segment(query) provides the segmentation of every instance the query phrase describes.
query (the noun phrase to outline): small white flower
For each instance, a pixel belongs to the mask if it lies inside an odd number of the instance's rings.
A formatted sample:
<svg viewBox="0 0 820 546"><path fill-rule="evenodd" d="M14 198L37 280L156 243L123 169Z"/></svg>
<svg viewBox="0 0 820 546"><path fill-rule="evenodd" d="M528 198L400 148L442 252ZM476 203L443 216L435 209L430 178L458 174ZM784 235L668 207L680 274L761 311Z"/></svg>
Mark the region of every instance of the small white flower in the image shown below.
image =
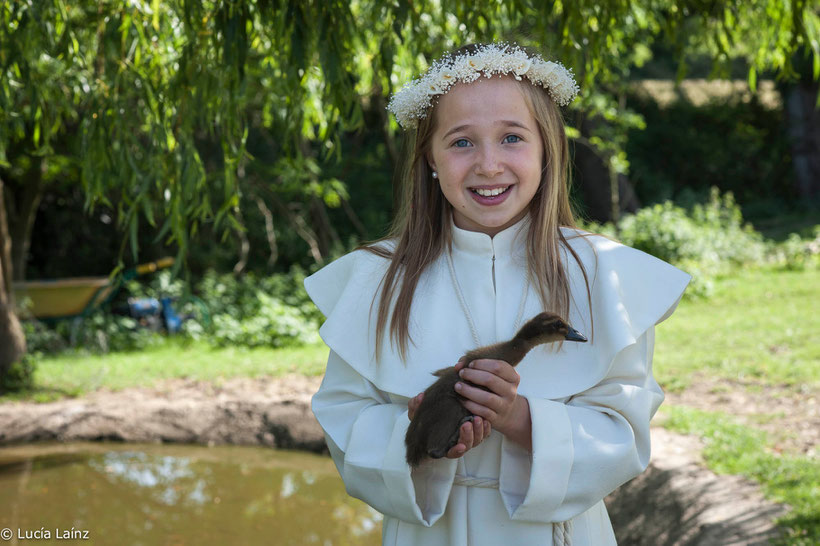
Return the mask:
<svg viewBox="0 0 820 546"><path fill-rule="evenodd" d="M437 95L443 92L442 87L438 79L432 78L425 78L422 82L423 86L422 88L426 94L426 95L431 96Z"/></svg>
<svg viewBox="0 0 820 546"><path fill-rule="evenodd" d="M513 73L518 76L522 76L526 74L529 70L532 65L532 61L529 59L524 59L516 64L513 69Z"/></svg>
<svg viewBox="0 0 820 546"><path fill-rule="evenodd" d="M469 56L465 58L466 64L474 71L480 71L484 68L485 64L484 60L480 57L476 56Z"/></svg>
<svg viewBox="0 0 820 546"><path fill-rule="evenodd" d="M457 75L455 71L448 68L444 68L439 71L437 79L441 87L448 87L457 80Z"/></svg>

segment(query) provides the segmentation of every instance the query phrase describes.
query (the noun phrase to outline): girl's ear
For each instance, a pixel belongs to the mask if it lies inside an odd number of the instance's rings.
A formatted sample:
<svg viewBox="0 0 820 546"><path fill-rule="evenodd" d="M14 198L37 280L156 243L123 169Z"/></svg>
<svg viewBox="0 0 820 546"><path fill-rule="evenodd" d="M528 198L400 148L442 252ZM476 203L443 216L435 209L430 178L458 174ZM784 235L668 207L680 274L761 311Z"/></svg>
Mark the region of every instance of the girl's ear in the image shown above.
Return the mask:
<svg viewBox="0 0 820 546"><path fill-rule="evenodd" d="M432 154L428 153L425 156L425 158L428 163L428 164L433 171L437 171L438 169L437 170L434 160L433 162Z"/></svg>

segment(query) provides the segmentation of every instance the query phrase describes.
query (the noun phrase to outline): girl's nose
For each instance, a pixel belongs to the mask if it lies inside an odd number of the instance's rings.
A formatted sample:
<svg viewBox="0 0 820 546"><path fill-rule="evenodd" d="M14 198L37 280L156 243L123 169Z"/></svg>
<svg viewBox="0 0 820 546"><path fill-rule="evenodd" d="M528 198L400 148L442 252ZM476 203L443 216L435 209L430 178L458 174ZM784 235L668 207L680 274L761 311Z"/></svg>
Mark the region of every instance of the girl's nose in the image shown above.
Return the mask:
<svg viewBox="0 0 820 546"><path fill-rule="evenodd" d="M487 177L493 177L503 172L503 170L497 151L489 147L485 147L478 160L475 171L476 174Z"/></svg>

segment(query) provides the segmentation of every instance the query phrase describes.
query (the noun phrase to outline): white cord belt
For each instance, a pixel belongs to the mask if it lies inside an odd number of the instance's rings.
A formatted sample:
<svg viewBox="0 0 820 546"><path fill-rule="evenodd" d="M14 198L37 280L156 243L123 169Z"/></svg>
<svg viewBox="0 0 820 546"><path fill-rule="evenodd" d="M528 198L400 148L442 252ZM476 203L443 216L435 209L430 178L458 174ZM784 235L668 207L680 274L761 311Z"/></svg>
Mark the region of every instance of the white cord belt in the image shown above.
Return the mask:
<svg viewBox="0 0 820 546"><path fill-rule="evenodd" d="M572 519L561 522L557 522L553 524L553 542L554 546L571 546L572 542L571 540L572 530Z"/></svg>
<svg viewBox="0 0 820 546"><path fill-rule="evenodd" d="M469 487L474 487L495 489L499 489L499 482L497 478L476 477L456 474L454 478L454 485ZM554 546L571 546L572 524L572 519L566 521L553 523L553 542Z"/></svg>
<svg viewBox="0 0 820 546"><path fill-rule="evenodd" d="M495 489L499 489L499 481L495 478L488 478L468 476L459 474L456 474L454 480L454 485L458 485L468 487L474 487Z"/></svg>

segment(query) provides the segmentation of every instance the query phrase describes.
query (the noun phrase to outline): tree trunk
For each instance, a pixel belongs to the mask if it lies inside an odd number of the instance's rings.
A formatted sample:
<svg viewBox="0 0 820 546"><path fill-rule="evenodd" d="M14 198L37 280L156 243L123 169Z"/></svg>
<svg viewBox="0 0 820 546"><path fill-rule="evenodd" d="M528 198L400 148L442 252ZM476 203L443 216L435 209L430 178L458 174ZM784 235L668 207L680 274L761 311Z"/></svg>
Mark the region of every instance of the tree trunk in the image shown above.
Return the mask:
<svg viewBox="0 0 820 546"><path fill-rule="evenodd" d="M1 177L0 179L0 293L7 294L11 294L11 286L12 280L10 274L12 270L11 247L12 242L8 230L8 225L7 214L5 204L5 186Z"/></svg>
<svg viewBox="0 0 820 546"><path fill-rule="evenodd" d="M9 368L23 356L26 350L25 337L18 319L14 311L14 300L11 288L12 271L11 266L11 241L9 234L4 195L4 184L0 178L0 379L4 376Z"/></svg>
<svg viewBox="0 0 820 546"><path fill-rule="evenodd" d="M640 207L640 203L631 184L626 176L617 173L610 166L609 162L601 158L589 144L582 138L572 140L573 150L572 163L575 168L573 183L579 188L582 197L583 207L582 216L598 222L616 221L621 212L634 212ZM619 188L617 194L613 191L615 187ZM618 212L614 212L613 203Z"/></svg>
<svg viewBox="0 0 820 546"><path fill-rule="evenodd" d="M797 193L802 199L811 200L820 198L820 110L816 105L818 93L818 82L813 82L807 78L803 78L794 85L787 88L785 95L785 109L788 122L788 131L791 143L792 159Z"/></svg>
<svg viewBox="0 0 820 546"><path fill-rule="evenodd" d="M13 203L9 202L6 210L10 240L12 241L11 254L12 265L10 270L14 273L13 281L24 281L31 234L37 211L42 196L44 163L42 157L34 156L30 167L22 179L22 184L11 193L14 197Z"/></svg>

